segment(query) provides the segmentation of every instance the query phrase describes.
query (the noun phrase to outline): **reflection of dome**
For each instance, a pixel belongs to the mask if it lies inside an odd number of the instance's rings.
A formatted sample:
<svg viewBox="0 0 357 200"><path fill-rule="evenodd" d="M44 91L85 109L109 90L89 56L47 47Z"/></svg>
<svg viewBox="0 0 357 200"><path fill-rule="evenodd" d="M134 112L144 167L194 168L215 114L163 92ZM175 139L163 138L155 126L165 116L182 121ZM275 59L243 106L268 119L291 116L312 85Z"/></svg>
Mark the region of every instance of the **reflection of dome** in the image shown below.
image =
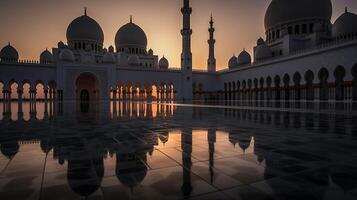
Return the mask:
<svg viewBox="0 0 357 200"><path fill-rule="evenodd" d="M300 20L323 20L330 21L332 14L332 5L331 0L273 0L269 6L266 12L265 17L265 28L269 29L275 26Z"/></svg>
<svg viewBox="0 0 357 200"><path fill-rule="evenodd" d="M118 51L123 48L137 48L142 50L146 50L147 44L147 38L145 33L139 26L132 22L130 22L120 28L117 33L115 39L115 43L117 51ZM130 52L133 53L139 54L136 52Z"/></svg>
<svg viewBox="0 0 357 200"><path fill-rule="evenodd" d="M159 136L160 141L164 144L167 142L168 142L169 138L169 132L163 132L165 133L161 133Z"/></svg>
<svg viewBox="0 0 357 200"><path fill-rule="evenodd" d="M159 68L162 69L168 69L169 65L169 64L168 60L164 57L162 57L159 62Z"/></svg>
<svg viewBox="0 0 357 200"><path fill-rule="evenodd" d="M99 24L94 20L85 14L85 15L79 17L72 21L68 27L66 37L67 35L67 39L70 43L72 41L83 41L95 42L101 44L103 44L104 40L104 35L102 30Z"/></svg>
<svg viewBox="0 0 357 200"><path fill-rule="evenodd" d="M132 189L144 180L146 176L147 172L147 168L146 166L141 159L146 160L146 157L145 152L134 154L117 154L117 158L116 173L118 180L124 185Z"/></svg>
<svg viewBox="0 0 357 200"><path fill-rule="evenodd" d="M51 139L49 138L43 138L42 140L41 138L40 144L41 150L45 153L49 153L52 149L53 147L53 143Z"/></svg>
<svg viewBox="0 0 357 200"><path fill-rule="evenodd" d="M346 8L346 12L339 17L335 22L333 25L333 36L336 37L347 36L350 34L357 34L357 15L349 12L348 12Z"/></svg>
<svg viewBox="0 0 357 200"><path fill-rule="evenodd" d="M128 65L133 66L139 66L139 57L136 55L130 55L127 62L128 62Z"/></svg>
<svg viewBox="0 0 357 200"><path fill-rule="evenodd" d="M238 66L238 60L236 56L234 54L230 59L228 63L228 65L230 69L235 68Z"/></svg>
<svg viewBox="0 0 357 200"><path fill-rule="evenodd" d="M239 133L238 138L239 145L244 152L249 148L251 142L251 138L253 138L249 135L247 134L240 134Z"/></svg>
<svg viewBox="0 0 357 200"><path fill-rule="evenodd" d="M244 50L239 54L238 59L238 63L239 65L243 65L250 64L251 62L251 57L249 53L246 51Z"/></svg>
<svg viewBox="0 0 357 200"><path fill-rule="evenodd" d="M68 184L70 187L75 193L84 197L87 197L96 192L100 187L104 172L104 167L102 166L93 166L92 161L90 160L76 160L70 161L69 159L68 164L68 170L67 174Z"/></svg>
<svg viewBox="0 0 357 200"><path fill-rule="evenodd" d="M2 61L6 61L17 62L19 58L19 55L17 51L14 47L10 45L10 42L8 45L3 48L0 52L0 58Z"/></svg>
<svg viewBox="0 0 357 200"><path fill-rule="evenodd" d="M46 49L46 50L41 53L40 58L40 63L52 63L53 59L52 53Z"/></svg>
<svg viewBox="0 0 357 200"><path fill-rule="evenodd" d="M104 54L103 59L103 63L105 63L112 64L116 62L114 54L110 52L108 52Z"/></svg>
<svg viewBox="0 0 357 200"><path fill-rule="evenodd" d="M255 52L255 60L257 61L266 59L272 57L272 52L270 48L264 43L264 44L257 46Z"/></svg>
<svg viewBox="0 0 357 200"><path fill-rule="evenodd" d="M9 159L15 158L13 157L18 153L19 149L20 148L18 143L16 141L12 141L10 142L9 142L1 144L1 148L0 149L2 154L8 158Z"/></svg>
<svg viewBox="0 0 357 200"><path fill-rule="evenodd" d="M60 60L68 62L74 62L75 58L74 59L74 55L72 51L68 49L64 49L60 54L59 59L60 57Z"/></svg>

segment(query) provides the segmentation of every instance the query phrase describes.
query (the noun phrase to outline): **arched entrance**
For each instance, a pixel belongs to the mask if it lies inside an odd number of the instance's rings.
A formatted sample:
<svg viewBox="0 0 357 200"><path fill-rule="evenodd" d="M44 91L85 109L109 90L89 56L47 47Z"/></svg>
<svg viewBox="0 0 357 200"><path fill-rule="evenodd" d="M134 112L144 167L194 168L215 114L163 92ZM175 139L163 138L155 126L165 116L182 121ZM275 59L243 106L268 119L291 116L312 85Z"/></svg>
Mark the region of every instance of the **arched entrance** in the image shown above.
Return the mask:
<svg viewBox="0 0 357 200"><path fill-rule="evenodd" d="M89 102L90 100L89 95L89 91L84 89L84 90L81 91L80 97L80 101L83 102Z"/></svg>
<svg viewBox="0 0 357 200"><path fill-rule="evenodd" d="M81 73L83 74L79 75L76 81L76 97L77 101L82 101L86 102L93 101L98 101L99 99L100 92L99 88L99 84L98 80L95 75L94 75L91 73Z"/></svg>

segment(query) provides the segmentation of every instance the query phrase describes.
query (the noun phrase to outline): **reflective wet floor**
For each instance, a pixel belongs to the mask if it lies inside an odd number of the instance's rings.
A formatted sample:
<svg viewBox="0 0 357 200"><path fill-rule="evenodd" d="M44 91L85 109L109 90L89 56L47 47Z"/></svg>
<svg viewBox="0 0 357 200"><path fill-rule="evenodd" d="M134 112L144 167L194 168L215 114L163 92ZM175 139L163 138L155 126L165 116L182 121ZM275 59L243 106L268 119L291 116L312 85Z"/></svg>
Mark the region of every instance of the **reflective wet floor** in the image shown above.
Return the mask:
<svg viewBox="0 0 357 200"><path fill-rule="evenodd" d="M357 111L352 103L308 104L283 104L261 105L227 104L216 106L157 103L118 102L114 104L79 105L66 103L60 105L37 103L36 108L30 112L28 103L24 103L20 112L17 103L12 103L10 111L4 113L0 105L0 199L175 199L231 199L248 200L341 199L357 199Z"/></svg>

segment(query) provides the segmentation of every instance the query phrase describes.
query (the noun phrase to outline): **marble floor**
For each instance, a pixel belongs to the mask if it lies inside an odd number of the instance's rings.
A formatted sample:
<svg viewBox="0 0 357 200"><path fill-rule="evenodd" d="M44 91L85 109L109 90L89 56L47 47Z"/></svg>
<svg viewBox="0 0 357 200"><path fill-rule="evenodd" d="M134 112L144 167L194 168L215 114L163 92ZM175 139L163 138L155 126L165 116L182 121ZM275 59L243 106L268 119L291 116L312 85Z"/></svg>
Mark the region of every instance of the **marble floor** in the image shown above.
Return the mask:
<svg viewBox="0 0 357 200"><path fill-rule="evenodd" d="M23 105L20 112L17 107L17 103L12 103L10 111L4 113L0 102L0 199L34 199L38 200L83 199L226 199L249 200L293 200L298 199L335 200L333 199L353 200L357 199L357 116L353 105L347 104L321 109L321 105L316 105L311 109L305 106L299 107L292 106L288 107L232 105L208 106L165 103L119 102L100 105L75 105L71 104L57 105L49 105L39 102L31 113L28 105Z"/></svg>

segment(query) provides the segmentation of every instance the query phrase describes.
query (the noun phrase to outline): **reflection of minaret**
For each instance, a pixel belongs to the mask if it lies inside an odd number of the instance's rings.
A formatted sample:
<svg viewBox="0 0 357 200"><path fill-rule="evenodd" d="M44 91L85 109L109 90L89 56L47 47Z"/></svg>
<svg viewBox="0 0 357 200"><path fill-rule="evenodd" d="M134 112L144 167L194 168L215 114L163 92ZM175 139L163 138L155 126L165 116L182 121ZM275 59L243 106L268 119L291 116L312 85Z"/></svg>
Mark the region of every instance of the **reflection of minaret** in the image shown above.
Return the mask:
<svg viewBox="0 0 357 200"><path fill-rule="evenodd" d="M212 15L211 14L210 26L209 31L209 38L208 42L209 46L209 53L208 64L207 66L208 72L215 72L216 70L216 65L215 52L214 47L216 40L215 42L214 36L215 28L213 27L213 23L214 24Z"/></svg>
<svg viewBox="0 0 357 200"><path fill-rule="evenodd" d="M190 129L183 129L181 135L182 157L183 171L183 184L181 188L182 191L185 197L191 196L190 195L192 190L191 179L191 172L192 162L191 158L192 148L192 130Z"/></svg>
<svg viewBox="0 0 357 200"><path fill-rule="evenodd" d="M209 168L211 180L210 179L211 183L213 183L214 177L214 173L213 169L214 165L214 155L215 149L216 135L216 131L213 129L209 129L208 132L208 136L209 152Z"/></svg>
<svg viewBox="0 0 357 200"><path fill-rule="evenodd" d="M192 30L190 26L190 16L192 12L192 9L189 4L189 0L184 0L184 5L181 11L183 15L183 29L181 30L182 40L182 44L181 65L181 69L182 81L181 85L182 97L180 97L184 100L191 100L192 98L192 59L191 44L191 40Z"/></svg>

